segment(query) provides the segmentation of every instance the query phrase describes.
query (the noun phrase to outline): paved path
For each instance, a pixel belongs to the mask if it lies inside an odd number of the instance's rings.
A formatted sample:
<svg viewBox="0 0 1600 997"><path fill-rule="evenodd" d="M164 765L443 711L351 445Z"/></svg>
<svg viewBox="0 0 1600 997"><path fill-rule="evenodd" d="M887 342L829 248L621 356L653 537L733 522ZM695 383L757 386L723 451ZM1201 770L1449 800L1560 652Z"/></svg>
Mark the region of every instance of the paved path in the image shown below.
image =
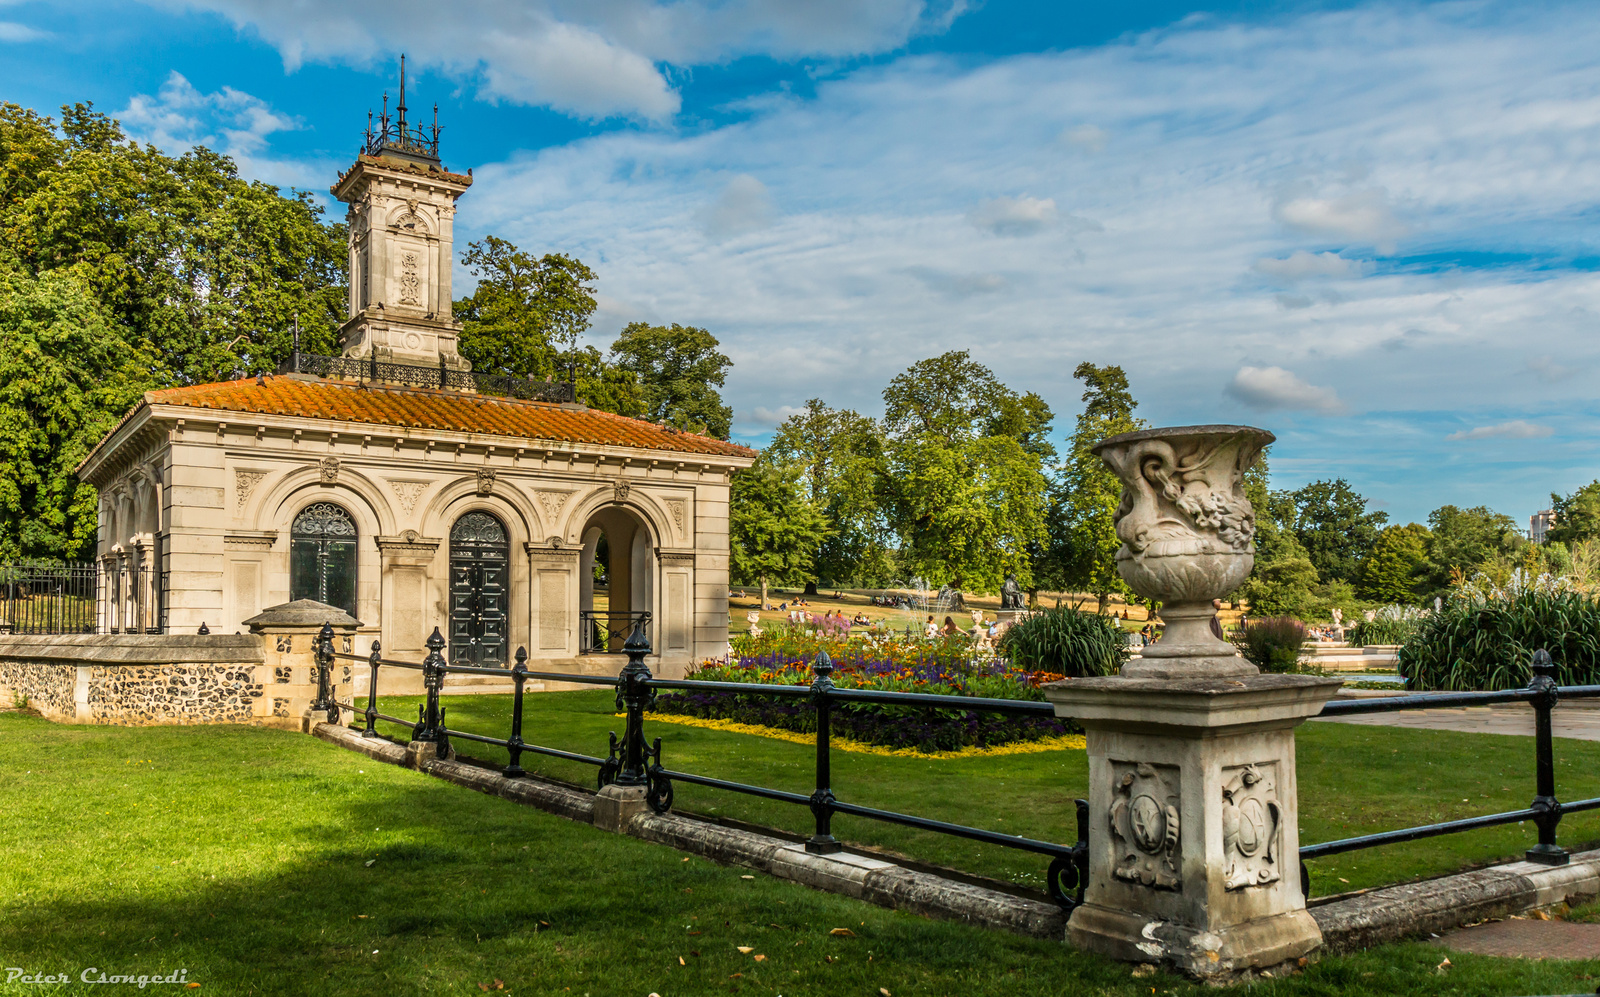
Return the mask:
<svg viewBox="0 0 1600 997"><path fill-rule="evenodd" d="M1455 951L1491 956L1541 959L1590 960L1600 959L1600 924L1574 923L1554 920L1508 919L1450 931L1433 943Z"/></svg>
<svg viewBox="0 0 1600 997"><path fill-rule="evenodd" d="M1530 736L1534 733L1534 711L1524 702L1481 707L1410 710L1322 719L1318 722L1329 722ZM1552 732L1555 737L1600 741L1600 709L1580 707L1564 708L1558 705L1552 715Z"/></svg>

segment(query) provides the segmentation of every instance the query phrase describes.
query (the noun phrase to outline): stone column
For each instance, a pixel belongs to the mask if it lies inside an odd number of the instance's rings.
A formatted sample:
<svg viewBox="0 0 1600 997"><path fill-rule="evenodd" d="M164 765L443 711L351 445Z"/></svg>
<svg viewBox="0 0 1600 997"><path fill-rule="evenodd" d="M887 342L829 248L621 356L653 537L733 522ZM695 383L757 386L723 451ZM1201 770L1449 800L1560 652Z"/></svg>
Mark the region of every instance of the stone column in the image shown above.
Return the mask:
<svg viewBox="0 0 1600 997"><path fill-rule="evenodd" d="M1044 689L1059 716L1076 719L1087 729L1090 770L1090 876L1083 905L1068 920L1068 941L1081 948L1128 961L1158 963L1200 978L1222 979L1296 960L1321 945L1320 932L1305 909L1299 879L1294 727L1320 711L1341 680L1302 675L1265 675L1210 632L1211 601L1237 589L1253 567L1254 514L1243 490L1243 475L1273 436L1248 426L1208 426L1150 430L1111 438L1095 449L1124 482L1117 516L1119 572L1137 594L1164 602L1165 636L1115 677L1064 680Z"/></svg>
<svg viewBox="0 0 1600 997"><path fill-rule="evenodd" d="M354 653L354 635L361 623L340 609L307 598L269 608L244 623L263 640L263 663L257 679L265 690L256 707L256 715L274 726L303 731L328 719L326 713L310 709L318 693L317 665L315 650L316 639L324 624L331 624L334 631L334 647L337 652ZM354 667L348 662L335 660L329 677L336 701L352 703Z"/></svg>

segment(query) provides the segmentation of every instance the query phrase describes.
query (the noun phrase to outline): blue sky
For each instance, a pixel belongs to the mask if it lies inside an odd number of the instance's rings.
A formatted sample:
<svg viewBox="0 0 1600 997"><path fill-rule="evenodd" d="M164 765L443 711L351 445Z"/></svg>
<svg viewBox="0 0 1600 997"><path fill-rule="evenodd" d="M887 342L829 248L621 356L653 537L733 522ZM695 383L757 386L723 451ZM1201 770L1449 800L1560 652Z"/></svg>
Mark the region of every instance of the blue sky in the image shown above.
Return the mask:
<svg viewBox="0 0 1600 997"><path fill-rule="evenodd" d="M0 1L0 43L9 100L46 110L82 99L120 117L131 133L176 152L200 142L233 154L249 177L321 191L353 156L366 113L393 84L398 52L411 56L413 113L439 103L446 165L476 172L456 225L459 240L495 233L531 250L575 253L600 273L595 341L604 345L628 320L673 321L710 327L736 362L726 389L739 439L759 444L809 397L877 414L883 383L914 360L966 348L1012 386L1042 393L1067 429L1080 406L1070 372L1081 361L1122 364L1151 423L1248 422L1277 432L1273 477L1282 487L1342 475L1400 522L1422 518L1439 504L1487 504L1519 519L1597 476L1596 326L1600 310L1600 17L1591 3L1041 3L947 0L452 0L285 4L271 0L53 4Z"/></svg>

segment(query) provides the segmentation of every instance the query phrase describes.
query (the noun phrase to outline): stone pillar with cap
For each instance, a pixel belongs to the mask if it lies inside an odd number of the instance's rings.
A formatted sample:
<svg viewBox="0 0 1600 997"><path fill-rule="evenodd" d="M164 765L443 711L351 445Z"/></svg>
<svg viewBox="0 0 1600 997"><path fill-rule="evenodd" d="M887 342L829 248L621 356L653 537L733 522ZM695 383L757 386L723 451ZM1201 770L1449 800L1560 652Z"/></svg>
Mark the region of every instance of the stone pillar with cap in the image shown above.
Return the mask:
<svg viewBox="0 0 1600 997"><path fill-rule="evenodd" d="M1078 947L1127 961L1157 963L1204 979L1227 979L1293 962L1321 945L1320 932L1305 908L1300 882L1294 727L1320 711L1341 681L1306 675L1265 675L1210 631L1214 600L1237 589L1254 566L1254 513L1243 489L1243 475L1274 436L1244 425L1153 429L1109 438L1095 449L1124 485L1116 520L1119 573L1137 594L1163 602L1164 636L1116 676L1064 680L1044 687L1059 716L1074 718L1087 729L1090 789L1090 875L1084 902L1068 919L1068 940Z"/></svg>
<svg viewBox="0 0 1600 997"><path fill-rule="evenodd" d="M266 691L256 704L257 715L269 725L304 731L328 719L326 712L312 709L318 693L316 646L317 636L325 625L332 626L335 652L355 653L354 638L360 623L342 609L304 598L269 608L244 622L263 642L264 660L259 678ZM348 662L334 661L330 679L336 701L353 702L353 666Z"/></svg>

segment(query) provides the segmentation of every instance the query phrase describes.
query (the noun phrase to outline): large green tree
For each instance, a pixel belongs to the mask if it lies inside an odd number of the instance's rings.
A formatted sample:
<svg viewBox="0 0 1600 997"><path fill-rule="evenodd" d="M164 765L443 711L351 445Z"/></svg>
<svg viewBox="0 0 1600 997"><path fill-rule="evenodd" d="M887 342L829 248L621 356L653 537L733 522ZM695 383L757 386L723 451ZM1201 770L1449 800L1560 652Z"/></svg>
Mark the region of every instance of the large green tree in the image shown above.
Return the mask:
<svg viewBox="0 0 1600 997"><path fill-rule="evenodd" d="M1293 511L1289 526L1323 581L1355 582L1361 561L1370 553L1388 516L1383 511L1367 511L1367 501L1341 479L1314 481L1291 493Z"/></svg>
<svg viewBox="0 0 1600 997"><path fill-rule="evenodd" d="M1015 572L1024 588L1031 585L1033 552L1046 538L1043 508L1047 483L1040 460L1051 415L1041 398L1011 392L966 351L953 351L917 363L892 379L883 394L886 412L882 494L888 523L899 540L899 566L934 583L986 591L997 591L1008 572Z"/></svg>
<svg viewBox="0 0 1600 997"><path fill-rule="evenodd" d="M796 470L777 467L764 457L749 468L735 474L731 485L729 522L731 573L733 580L761 585L761 608L768 608L768 589L770 584L794 584L814 577L816 552L828 533L827 520L801 488Z"/></svg>
<svg viewBox="0 0 1600 997"><path fill-rule="evenodd" d="M883 581L891 572L892 543L880 505L883 464L883 435L877 422L852 410L831 409L822 399L810 399L803 411L782 422L765 454L774 463L797 472L799 484L828 519L830 533L819 549L816 566L819 578L839 582L854 580ZM815 582L811 582L807 592L815 593Z"/></svg>
<svg viewBox="0 0 1600 997"><path fill-rule="evenodd" d="M1437 592L1448 588L1456 577L1470 577L1479 568L1500 556L1515 553L1526 541L1514 520L1483 506L1463 509L1447 504L1429 514L1428 565L1425 578L1432 591Z"/></svg>
<svg viewBox="0 0 1600 997"><path fill-rule="evenodd" d="M1430 538L1428 529L1420 524L1413 523L1403 526L1391 526L1382 530L1369 555L1362 564L1356 589L1361 598L1379 603L1408 605L1418 601L1428 570L1428 543Z"/></svg>
<svg viewBox="0 0 1600 997"><path fill-rule="evenodd" d="M472 293L454 303L455 317L463 322L458 349L477 371L534 379L566 379L571 369L586 358L579 355L579 338L587 328L596 306L593 271L577 259L556 253L537 257L492 234L470 244L462 254L462 262L479 282Z"/></svg>
<svg viewBox="0 0 1600 997"><path fill-rule="evenodd" d="M637 377L642 417L683 430L727 439L731 428L732 410L723 403L717 388L723 386L731 360L718 350L719 342L707 329L673 324L666 326L637 322L627 325L612 346L612 363L619 369Z"/></svg>
<svg viewBox="0 0 1600 997"><path fill-rule="evenodd" d="M1575 542L1600 537L1600 480L1596 480L1565 496L1552 493L1551 497L1552 509L1555 514L1555 524L1546 536L1547 540L1570 545Z"/></svg>
<svg viewBox="0 0 1600 997"><path fill-rule="evenodd" d="M91 291L80 266L47 272L38 279L0 269L0 457L0 558L26 556L72 558L92 553L96 534L96 491L76 478L73 470L150 385L153 360L139 345L122 339Z"/></svg>
<svg viewBox="0 0 1600 997"><path fill-rule="evenodd" d="M1074 370L1074 377L1084 384L1084 410L1078 417L1053 493L1051 507L1051 543L1044 557L1060 587L1092 593L1098 600L1098 611L1104 614L1111 593L1129 593L1116 568L1115 555L1122 542L1116 535L1114 517L1121 495L1120 480L1091 449L1109 437L1141 428L1146 424L1132 415L1138 403L1132 395L1125 372L1117 365L1098 366L1084 361Z"/></svg>

